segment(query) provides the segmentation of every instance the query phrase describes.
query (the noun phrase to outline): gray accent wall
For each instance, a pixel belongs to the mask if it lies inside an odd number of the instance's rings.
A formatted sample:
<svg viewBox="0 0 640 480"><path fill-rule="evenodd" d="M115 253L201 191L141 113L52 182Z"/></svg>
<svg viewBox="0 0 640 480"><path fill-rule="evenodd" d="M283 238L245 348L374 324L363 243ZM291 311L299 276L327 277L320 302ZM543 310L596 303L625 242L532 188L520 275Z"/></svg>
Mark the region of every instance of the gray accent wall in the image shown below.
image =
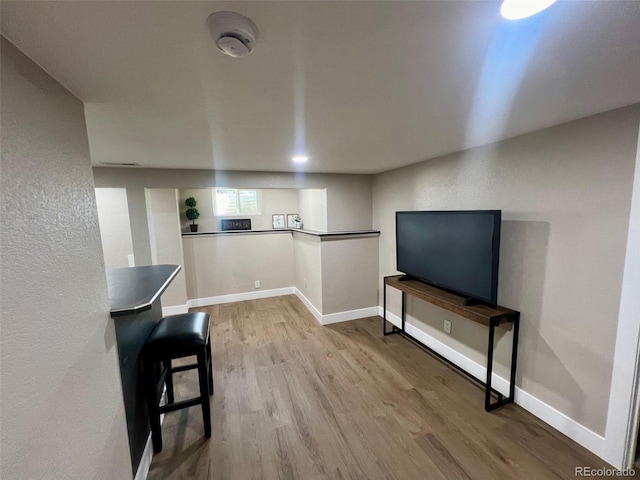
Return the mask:
<svg viewBox="0 0 640 480"><path fill-rule="evenodd" d="M517 384L525 391L600 435L605 432L614 354L640 117L640 105L634 105L542 130L494 144L438 158L374 176L373 193L374 228L381 230L379 250L380 276L395 273L395 233L394 215L396 210L501 209L503 213L498 303L522 312L521 334ZM486 329L416 300L408 303L409 319L422 330L474 360L483 363L486 349ZM499 336L497 373L505 377L509 359L510 332L502 332ZM453 321L452 336L446 335L441 331L444 318ZM391 310L399 314L399 295L390 295Z"/></svg>
<svg viewBox="0 0 640 480"><path fill-rule="evenodd" d="M2 37L1 52L1 142L2 146L1 211L2 243L0 252L1 320L1 438L0 477L4 479L131 479L133 475L129 450L113 320L109 316L110 309L83 106L81 102Z"/></svg>

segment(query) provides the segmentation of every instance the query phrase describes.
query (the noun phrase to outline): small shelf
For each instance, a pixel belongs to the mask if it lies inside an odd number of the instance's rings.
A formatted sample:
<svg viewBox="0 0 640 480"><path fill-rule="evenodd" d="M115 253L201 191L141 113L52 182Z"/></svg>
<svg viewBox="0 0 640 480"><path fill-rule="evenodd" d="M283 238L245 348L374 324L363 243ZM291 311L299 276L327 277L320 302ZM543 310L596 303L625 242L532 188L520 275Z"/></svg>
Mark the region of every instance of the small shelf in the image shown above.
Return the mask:
<svg viewBox="0 0 640 480"><path fill-rule="evenodd" d="M484 325L489 326L492 320L497 321L500 323L508 321L519 312L500 306L494 307L480 304L467 306L463 304L465 297L424 283L413 279L400 280L404 275L397 275L395 276L385 277L385 284L407 293L412 296L416 297L445 309L476 322Z"/></svg>

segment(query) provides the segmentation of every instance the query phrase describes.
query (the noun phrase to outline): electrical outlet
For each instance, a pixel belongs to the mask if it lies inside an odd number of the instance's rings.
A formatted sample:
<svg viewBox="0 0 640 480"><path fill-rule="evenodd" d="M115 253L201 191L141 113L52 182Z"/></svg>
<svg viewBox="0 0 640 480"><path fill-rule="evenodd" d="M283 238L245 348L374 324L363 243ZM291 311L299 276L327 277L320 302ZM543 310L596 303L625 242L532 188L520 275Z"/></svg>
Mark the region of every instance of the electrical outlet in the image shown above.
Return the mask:
<svg viewBox="0 0 640 480"><path fill-rule="evenodd" d="M255 289L259 289L260 287L260 281L258 280L256 280L254 284L255 285Z"/></svg>
<svg viewBox="0 0 640 480"><path fill-rule="evenodd" d="M445 319L444 322L444 329L445 333L450 334L451 334L451 328L452 324L451 321L449 321Z"/></svg>

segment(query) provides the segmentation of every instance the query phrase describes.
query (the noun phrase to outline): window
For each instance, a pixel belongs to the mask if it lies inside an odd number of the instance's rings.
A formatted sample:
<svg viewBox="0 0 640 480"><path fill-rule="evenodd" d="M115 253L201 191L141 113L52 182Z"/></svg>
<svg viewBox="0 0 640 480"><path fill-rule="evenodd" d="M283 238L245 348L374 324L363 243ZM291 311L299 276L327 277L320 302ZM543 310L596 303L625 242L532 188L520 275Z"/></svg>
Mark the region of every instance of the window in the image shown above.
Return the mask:
<svg viewBox="0 0 640 480"><path fill-rule="evenodd" d="M220 188L214 190L214 201L216 216L253 215L261 215L261 190Z"/></svg>

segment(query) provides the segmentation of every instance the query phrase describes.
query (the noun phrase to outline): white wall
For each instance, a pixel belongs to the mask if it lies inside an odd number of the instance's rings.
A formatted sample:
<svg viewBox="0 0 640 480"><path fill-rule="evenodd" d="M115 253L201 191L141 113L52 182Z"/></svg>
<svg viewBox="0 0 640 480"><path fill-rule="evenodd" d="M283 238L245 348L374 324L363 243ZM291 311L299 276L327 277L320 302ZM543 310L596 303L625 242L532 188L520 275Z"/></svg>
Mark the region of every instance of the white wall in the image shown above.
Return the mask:
<svg viewBox="0 0 640 480"><path fill-rule="evenodd" d="M394 211L399 210L481 209L503 209L503 216L498 303L522 311L521 334L517 384L525 391L598 434L604 434L609 398L615 341L640 115L640 106L635 105L521 136L492 145L458 153L378 175L374 178L374 228L380 229L380 275L395 273ZM485 348L485 332L480 327L413 300L409 305L409 314L420 327L471 358L482 359ZM498 373L505 373L509 350L507 346L510 334L506 334L500 343ZM453 321L453 333L450 338L441 334L444 317ZM392 307L397 313L399 295L392 296Z"/></svg>
<svg viewBox="0 0 640 480"><path fill-rule="evenodd" d="M368 237L364 238L347 238L321 241L322 277L323 281L322 298L322 313L326 314L372 307L377 305L379 275L378 274L378 237Z"/></svg>
<svg viewBox="0 0 640 480"><path fill-rule="evenodd" d="M146 189L146 196L147 214L151 247L152 264L175 264L183 266L182 270L178 273L161 297L162 308L181 306L185 306L187 302L186 282L185 278L183 250L181 238L177 190L173 189Z"/></svg>
<svg viewBox="0 0 640 480"><path fill-rule="evenodd" d="M363 188L362 181L356 176L342 176L340 183L332 188L327 187L327 231L345 231L366 230L371 228L372 222L372 193L371 188ZM371 176L367 177L371 180Z"/></svg>
<svg viewBox="0 0 640 480"><path fill-rule="evenodd" d="M127 199L126 188L97 188L95 191L103 253L106 268L114 268L129 267L128 255L133 254L133 249Z"/></svg>
<svg viewBox="0 0 640 480"><path fill-rule="evenodd" d="M268 290L293 286L294 257L292 236L289 232L259 234L223 234L208 236L191 236L183 237L187 295L190 300L257 291L253 283L258 279L261 283L260 290Z"/></svg>
<svg viewBox="0 0 640 480"><path fill-rule="evenodd" d="M639 372L635 369L638 365L638 348L640 336L640 267L640 135L638 143L631 208L619 313L610 399L606 430L607 443L604 458L614 466L622 468L631 466L634 462L637 454L638 438L638 413L640 381Z"/></svg>
<svg viewBox="0 0 640 480"><path fill-rule="evenodd" d="M136 251L136 259L144 255L145 246L148 253L148 239L143 238L149 233L134 231L134 225L146 222L146 210L140 210L139 203L145 188L201 189L214 187L280 189L326 189L327 203L327 231L368 230L372 225L372 175L258 172L197 170L122 168L106 168L96 167L93 172L97 187L127 187L134 248L140 249L140 254Z"/></svg>
<svg viewBox="0 0 640 480"><path fill-rule="evenodd" d="M322 259L321 242L319 237L293 232L295 274L294 285L320 313L323 313L323 284L330 279L324 279L322 275Z"/></svg>
<svg viewBox="0 0 640 480"><path fill-rule="evenodd" d="M189 232L191 222L186 217L185 199L193 196L197 202L197 206L200 216L196 222L199 226L198 233L220 231L220 220L230 218L250 218L252 223L252 230L272 230L272 214L298 213L299 206L298 199L298 191L294 189L261 189L261 196L262 212L258 215L244 215L219 217L214 215L213 196L214 188L206 189L180 189L179 198L180 215L182 231Z"/></svg>
<svg viewBox="0 0 640 480"><path fill-rule="evenodd" d="M319 230L336 231L361 230L372 229L372 177L367 175L320 174L197 170L176 170L125 168L93 168L96 187L109 188L123 187L127 189L134 250L137 265L152 264L151 244L144 195L144 188L167 188L193 191L200 189L208 189L215 187L277 189L309 189L326 190L326 227ZM202 212L210 207L198 197L198 209ZM322 307L321 287L318 294L317 309ZM188 292L188 298L192 299L193 290ZM247 291L239 288L232 293ZM304 218L306 228L310 226ZM280 213L297 213L293 211ZM318 257L320 247L318 242Z"/></svg>
<svg viewBox="0 0 640 480"><path fill-rule="evenodd" d="M299 200L300 210L299 214L303 221L303 228L309 230L323 232L327 232L327 194L326 189L301 189L299 192Z"/></svg>
<svg viewBox="0 0 640 480"><path fill-rule="evenodd" d="M110 303L108 298L87 136L82 103L2 37L1 54L2 229L5 234L0 251L1 319L1 441L0 476L4 479L69 479L132 478L132 473L113 322L109 316Z"/></svg>

